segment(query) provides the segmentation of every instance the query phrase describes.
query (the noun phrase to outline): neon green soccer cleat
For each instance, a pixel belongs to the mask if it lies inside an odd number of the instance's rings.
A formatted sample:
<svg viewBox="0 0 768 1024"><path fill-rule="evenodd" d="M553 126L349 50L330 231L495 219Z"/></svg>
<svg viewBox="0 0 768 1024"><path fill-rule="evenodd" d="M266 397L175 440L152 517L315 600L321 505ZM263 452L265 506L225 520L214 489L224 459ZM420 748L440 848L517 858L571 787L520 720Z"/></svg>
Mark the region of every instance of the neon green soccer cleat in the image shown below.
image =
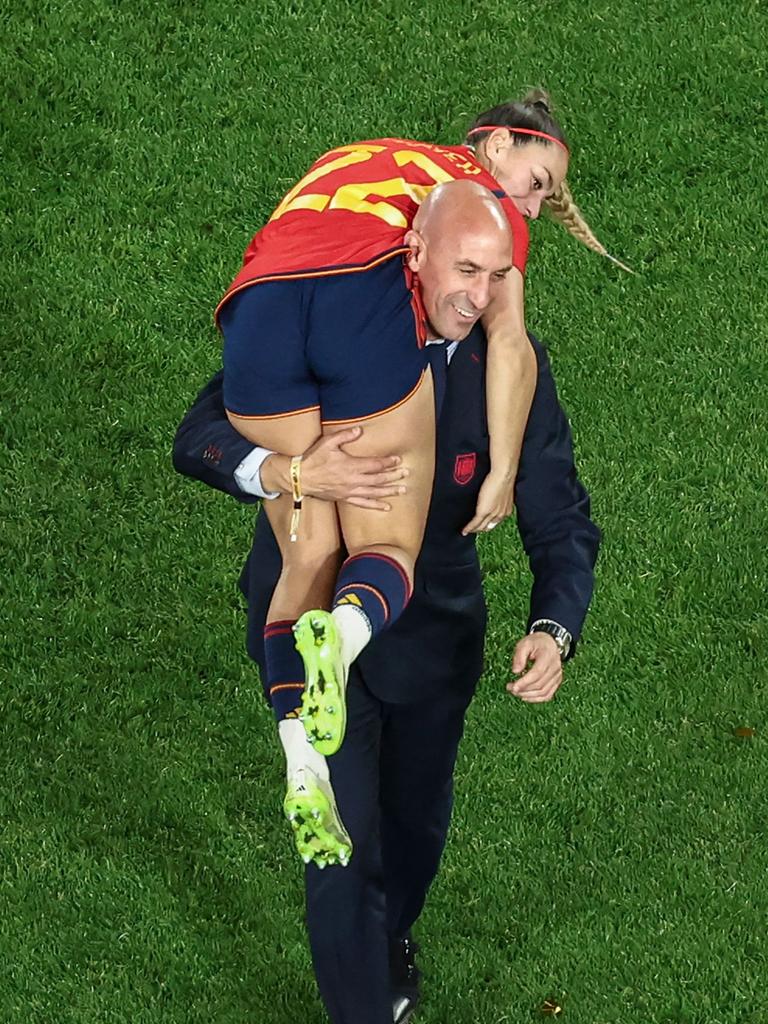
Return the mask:
<svg viewBox="0 0 768 1024"><path fill-rule="evenodd" d="M314 610L302 614L293 628L297 648L303 660L305 669L305 689L303 694L301 718L308 738L318 752L325 756L335 753L341 745L346 729L346 695L347 674L341 656L341 639L335 622L330 612Z"/></svg>
<svg viewBox="0 0 768 1024"><path fill-rule="evenodd" d="M285 815L293 830L297 849L305 864L313 862L321 869L336 864L347 866L352 853L352 843L339 815L331 785L320 778L306 766L289 777L287 791L283 806Z"/></svg>

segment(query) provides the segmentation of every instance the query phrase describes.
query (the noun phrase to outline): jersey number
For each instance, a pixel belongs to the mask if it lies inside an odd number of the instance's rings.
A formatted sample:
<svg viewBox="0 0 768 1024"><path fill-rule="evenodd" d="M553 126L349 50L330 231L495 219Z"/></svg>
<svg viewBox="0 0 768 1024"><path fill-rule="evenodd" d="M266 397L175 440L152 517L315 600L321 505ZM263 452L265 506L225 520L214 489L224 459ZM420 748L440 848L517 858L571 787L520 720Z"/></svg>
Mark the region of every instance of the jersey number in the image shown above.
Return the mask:
<svg viewBox="0 0 768 1024"><path fill-rule="evenodd" d="M397 151L392 155L398 168L413 163L430 176L433 185L416 185L398 178L366 183L351 183L340 186L333 195L305 191L319 179L340 169L370 160L375 153L383 152L386 147L373 145L360 145L339 148L333 152L343 154L307 174L284 198L269 220L276 221L286 213L297 210L313 210L319 212L329 209L345 210L356 213L369 213L383 220L393 227L407 228L410 224L402 211L396 206L383 200L406 195L418 204L438 184L454 180L453 176L434 162L425 154L408 150ZM370 201L367 197L373 193L382 197L381 201Z"/></svg>

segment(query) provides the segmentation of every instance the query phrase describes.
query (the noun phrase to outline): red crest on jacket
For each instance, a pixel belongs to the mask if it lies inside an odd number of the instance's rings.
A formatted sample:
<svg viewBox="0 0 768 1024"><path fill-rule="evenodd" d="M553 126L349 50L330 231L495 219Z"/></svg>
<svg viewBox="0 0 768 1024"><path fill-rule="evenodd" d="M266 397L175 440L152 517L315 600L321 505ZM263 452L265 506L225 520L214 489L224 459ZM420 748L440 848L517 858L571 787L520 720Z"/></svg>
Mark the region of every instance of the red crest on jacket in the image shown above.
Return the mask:
<svg viewBox="0 0 768 1024"><path fill-rule="evenodd" d="M456 457L453 476L455 481L460 485L466 485L471 481L475 474L477 459L477 454L473 453L458 454Z"/></svg>

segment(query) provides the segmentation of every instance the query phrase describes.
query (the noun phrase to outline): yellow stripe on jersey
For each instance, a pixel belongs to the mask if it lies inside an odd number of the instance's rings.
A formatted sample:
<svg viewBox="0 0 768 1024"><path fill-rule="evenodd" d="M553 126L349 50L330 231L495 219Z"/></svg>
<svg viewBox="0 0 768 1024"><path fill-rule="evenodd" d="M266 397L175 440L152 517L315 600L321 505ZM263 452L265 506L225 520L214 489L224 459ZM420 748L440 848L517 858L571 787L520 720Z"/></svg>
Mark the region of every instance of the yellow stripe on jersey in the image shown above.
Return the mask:
<svg viewBox="0 0 768 1024"><path fill-rule="evenodd" d="M369 161L374 154L384 152L384 147L366 144L333 150L345 154L310 171L284 198L270 218L270 223L279 219L287 213L299 210L342 210L355 213L368 213L381 219L392 227L408 229L409 222L402 210L384 199L407 196L419 205L435 185L455 180L456 175L441 167L424 152L404 149L391 154L396 167L417 166L432 179L433 184L428 185L412 183L401 177L369 182L350 182L342 184L332 195L320 193L307 193L303 191L331 173L353 165ZM380 201L370 201L370 195L380 197Z"/></svg>

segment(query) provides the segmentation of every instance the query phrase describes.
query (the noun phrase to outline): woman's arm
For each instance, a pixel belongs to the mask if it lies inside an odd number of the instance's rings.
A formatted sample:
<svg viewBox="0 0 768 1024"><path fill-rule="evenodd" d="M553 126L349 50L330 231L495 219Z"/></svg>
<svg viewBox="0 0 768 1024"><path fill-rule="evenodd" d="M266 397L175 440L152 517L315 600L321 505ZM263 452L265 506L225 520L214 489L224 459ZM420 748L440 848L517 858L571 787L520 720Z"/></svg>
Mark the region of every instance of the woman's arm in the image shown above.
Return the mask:
<svg viewBox="0 0 768 1024"><path fill-rule="evenodd" d="M513 512L515 483L524 433L535 389L537 372L536 358L525 329L523 275L513 267L482 319L488 342L487 353L486 397L490 442L491 469L479 492L475 516L464 529L464 533L481 532L509 516Z"/></svg>

